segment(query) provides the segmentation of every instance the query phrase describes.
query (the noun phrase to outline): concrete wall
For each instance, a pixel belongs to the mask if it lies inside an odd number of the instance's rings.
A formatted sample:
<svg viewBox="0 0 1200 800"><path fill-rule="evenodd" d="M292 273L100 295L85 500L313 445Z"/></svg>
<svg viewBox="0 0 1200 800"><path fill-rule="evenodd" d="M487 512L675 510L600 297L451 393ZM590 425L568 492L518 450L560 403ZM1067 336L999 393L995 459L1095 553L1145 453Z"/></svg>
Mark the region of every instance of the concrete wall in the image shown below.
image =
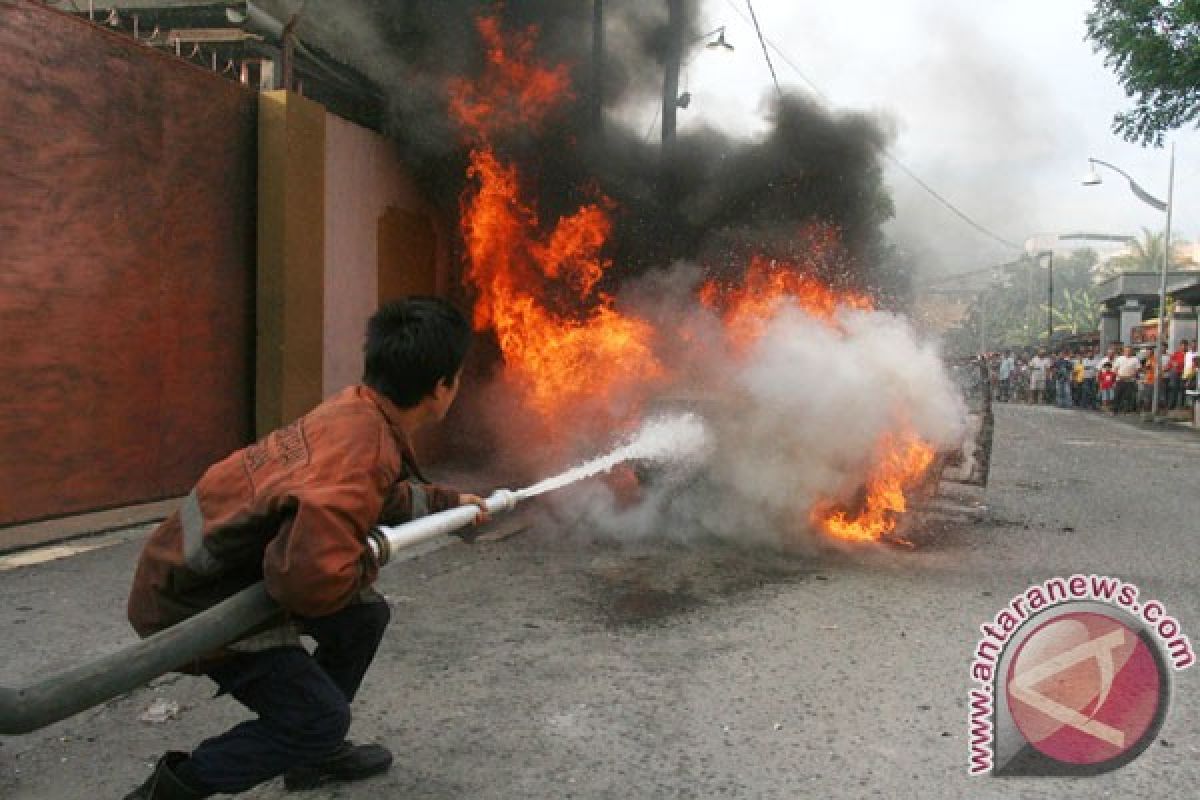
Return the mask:
<svg viewBox="0 0 1200 800"><path fill-rule="evenodd" d="M36 2L1 2L0 12L0 348L0 526L185 494L207 465L247 442L251 433L255 204L256 96L236 83ZM0 529L0 550L8 538Z"/></svg>
<svg viewBox="0 0 1200 800"><path fill-rule="evenodd" d="M397 158L393 145L381 136L334 116L304 97L281 91L261 95L260 177L258 398L255 424L260 435L299 416L330 395L360 379L365 322L383 301L405 294L437 292L446 286L447 252L416 187Z"/></svg>
<svg viewBox="0 0 1200 800"><path fill-rule="evenodd" d="M328 113L325 118L324 277L325 286L323 368L322 392L325 397L361 379L363 333L366 321L382 301L381 288L388 283L380 278L381 250L388 246L381 235L382 221L399 211L421 214L424 203L396 156L394 146L381 136ZM391 247L403 247L403 243L392 243Z"/></svg>

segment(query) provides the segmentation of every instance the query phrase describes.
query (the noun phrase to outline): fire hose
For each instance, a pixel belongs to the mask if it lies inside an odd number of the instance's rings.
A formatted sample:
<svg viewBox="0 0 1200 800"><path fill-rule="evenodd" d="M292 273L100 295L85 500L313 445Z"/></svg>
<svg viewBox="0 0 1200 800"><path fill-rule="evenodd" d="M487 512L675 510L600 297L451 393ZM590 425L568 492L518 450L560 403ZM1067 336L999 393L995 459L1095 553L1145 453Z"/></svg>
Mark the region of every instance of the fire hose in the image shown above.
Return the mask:
<svg viewBox="0 0 1200 800"><path fill-rule="evenodd" d="M282 612L260 580L214 606L149 637L92 662L67 670L22 689L0 688L0 735L22 734L50 725L136 688L161 675L177 669L232 642ZM488 514L512 510L517 503L611 469L616 464L632 460L668 460L678 462L702 458L709 450L709 436L702 419L688 413L648 421L631 441L605 455L520 490L498 489L483 502ZM374 527L367 535L367 544L380 567L389 562L397 552L459 530L473 523L481 509L475 505L465 505L421 517L403 525Z"/></svg>
<svg viewBox="0 0 1200 800"><path fill-rule="evenodd" d="M231 642L280 613L280 607L269 595L261 580L216 605L147 638L94 661L57 674L25 688L0 688L0 736L28 733L74 715L147 683ZM398 526L379 526L370 531L366 542L381 567L397 552L470 526L479 512L479 506L466 505L435 513ZM483 503L490 514L513 509L525 493L501 489L494 492Z"/></svg>

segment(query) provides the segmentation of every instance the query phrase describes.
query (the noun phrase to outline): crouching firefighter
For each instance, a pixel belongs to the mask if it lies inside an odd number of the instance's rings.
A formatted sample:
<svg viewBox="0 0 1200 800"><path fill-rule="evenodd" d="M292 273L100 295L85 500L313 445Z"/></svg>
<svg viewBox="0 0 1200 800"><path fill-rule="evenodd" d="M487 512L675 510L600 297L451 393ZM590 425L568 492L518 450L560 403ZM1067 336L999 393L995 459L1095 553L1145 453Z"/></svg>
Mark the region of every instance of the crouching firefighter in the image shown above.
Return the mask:
<svg viewBox="0 0 1200 800"><path fill-rule="evenodd" d="M261 579L282 610L279 618L183 669L206 676L257 715L190 751L163 754L150 777L125 800L187 800L243 791L282 774L287 789L309 788L332 781L362 779L388 770L393 755L380 744L355 744L346 738L351 724L351 704L374 657L390 615L387 603L371 588L379 572L365 538L375 523L392 524L459 505L483 502L478 496L427 484L416 465L410 443L414 431L443 419L456 395L471 332L465 318L447 302L432 298L409 298L381 308L367 324L363 383L343 390L301 418L209 468L179 508L151 534L141 554L128 603L129 621L140 636L153 634L214 605ZM317 642L312 654L302 645L301 633Z"/></svg>

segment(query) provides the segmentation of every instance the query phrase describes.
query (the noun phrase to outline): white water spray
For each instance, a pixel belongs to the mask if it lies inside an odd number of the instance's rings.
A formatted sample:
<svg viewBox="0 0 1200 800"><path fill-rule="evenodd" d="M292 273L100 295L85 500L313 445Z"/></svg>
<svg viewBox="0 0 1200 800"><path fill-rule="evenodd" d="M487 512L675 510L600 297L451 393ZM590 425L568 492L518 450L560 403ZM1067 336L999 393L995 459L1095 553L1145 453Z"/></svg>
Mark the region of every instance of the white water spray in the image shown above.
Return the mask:
<svg viewBox="0 0 1200 800"><path fill-rule="evenodd" d="M633 460L647 460L685 465L699 465L712 449L711 437L704 421L692 412L652 418L626 443L610 453L518 491L499 489L489 496L483 504L486 511L492 513L512 510L518 502L571 484L606 471L623 462ZM465 505L434 513L397 526L378 526L368 534L368 544L378 565L386 564L394 551L413 546L437 536L452 533L473 523L481 510L473 505Z"/></svg>
<svg viewBox="0 0 1200 800"><path fill-rule="evenodd" d="M609 453L528 487L515 492L518 498L524 500L607 471L621 463L632 460L667 461L684 464L701 462L711 449L711 437L705 422L694 413L687 412L682 414L656 417L648 420L628 442Z"/></svg>

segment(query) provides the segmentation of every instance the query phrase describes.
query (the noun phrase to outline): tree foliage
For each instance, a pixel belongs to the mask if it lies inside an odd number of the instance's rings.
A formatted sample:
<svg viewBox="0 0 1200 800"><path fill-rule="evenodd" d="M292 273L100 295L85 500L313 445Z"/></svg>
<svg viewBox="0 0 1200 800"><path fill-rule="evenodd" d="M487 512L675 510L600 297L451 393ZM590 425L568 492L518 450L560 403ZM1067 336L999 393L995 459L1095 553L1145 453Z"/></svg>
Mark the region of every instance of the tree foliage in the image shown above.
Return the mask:
<svg viewBox="0 0 1200 800"><path fill-rule="evenodd" d="M1109 259L1102 271L1102 277L1106 278L1124 272L1160 272L1163 264L1164 232L1153 232L1148 229L1142 228L1142 239L1130 241L1129 252ZM1171 258L1171 269L1187 269L1196 266L1191 259L1183 256L1177 251L1173 242Z"/></svg>
<svg viewBox="0 0 1200 800"><path fill-rule="evenodd" d="M992 285L982 291L969 307L960 328L948 334L949 344L957 352L976 352L1045 343L1047 324L1047 297L1049 274L1045 262L1026 258L999 269ZM1054 302L1051 318L1055 335L1082 333L1098 330L1099 310L1094 290L1098 257L1094 250L1084 248L1055 258L1053 266Z"/></svg>
<svg viewBox="0 0 1200 800"><path fill-rule="evenodd" d="M1113 130L1128 141L1161 147L1165 132L1197 121L1200 116L1200 0L1098 0L1086 19L1087 35L1096 51L1105 53L1105 64L1115 71L1128 96L1135 99L1135 109L1114 115Z"/></svg>

